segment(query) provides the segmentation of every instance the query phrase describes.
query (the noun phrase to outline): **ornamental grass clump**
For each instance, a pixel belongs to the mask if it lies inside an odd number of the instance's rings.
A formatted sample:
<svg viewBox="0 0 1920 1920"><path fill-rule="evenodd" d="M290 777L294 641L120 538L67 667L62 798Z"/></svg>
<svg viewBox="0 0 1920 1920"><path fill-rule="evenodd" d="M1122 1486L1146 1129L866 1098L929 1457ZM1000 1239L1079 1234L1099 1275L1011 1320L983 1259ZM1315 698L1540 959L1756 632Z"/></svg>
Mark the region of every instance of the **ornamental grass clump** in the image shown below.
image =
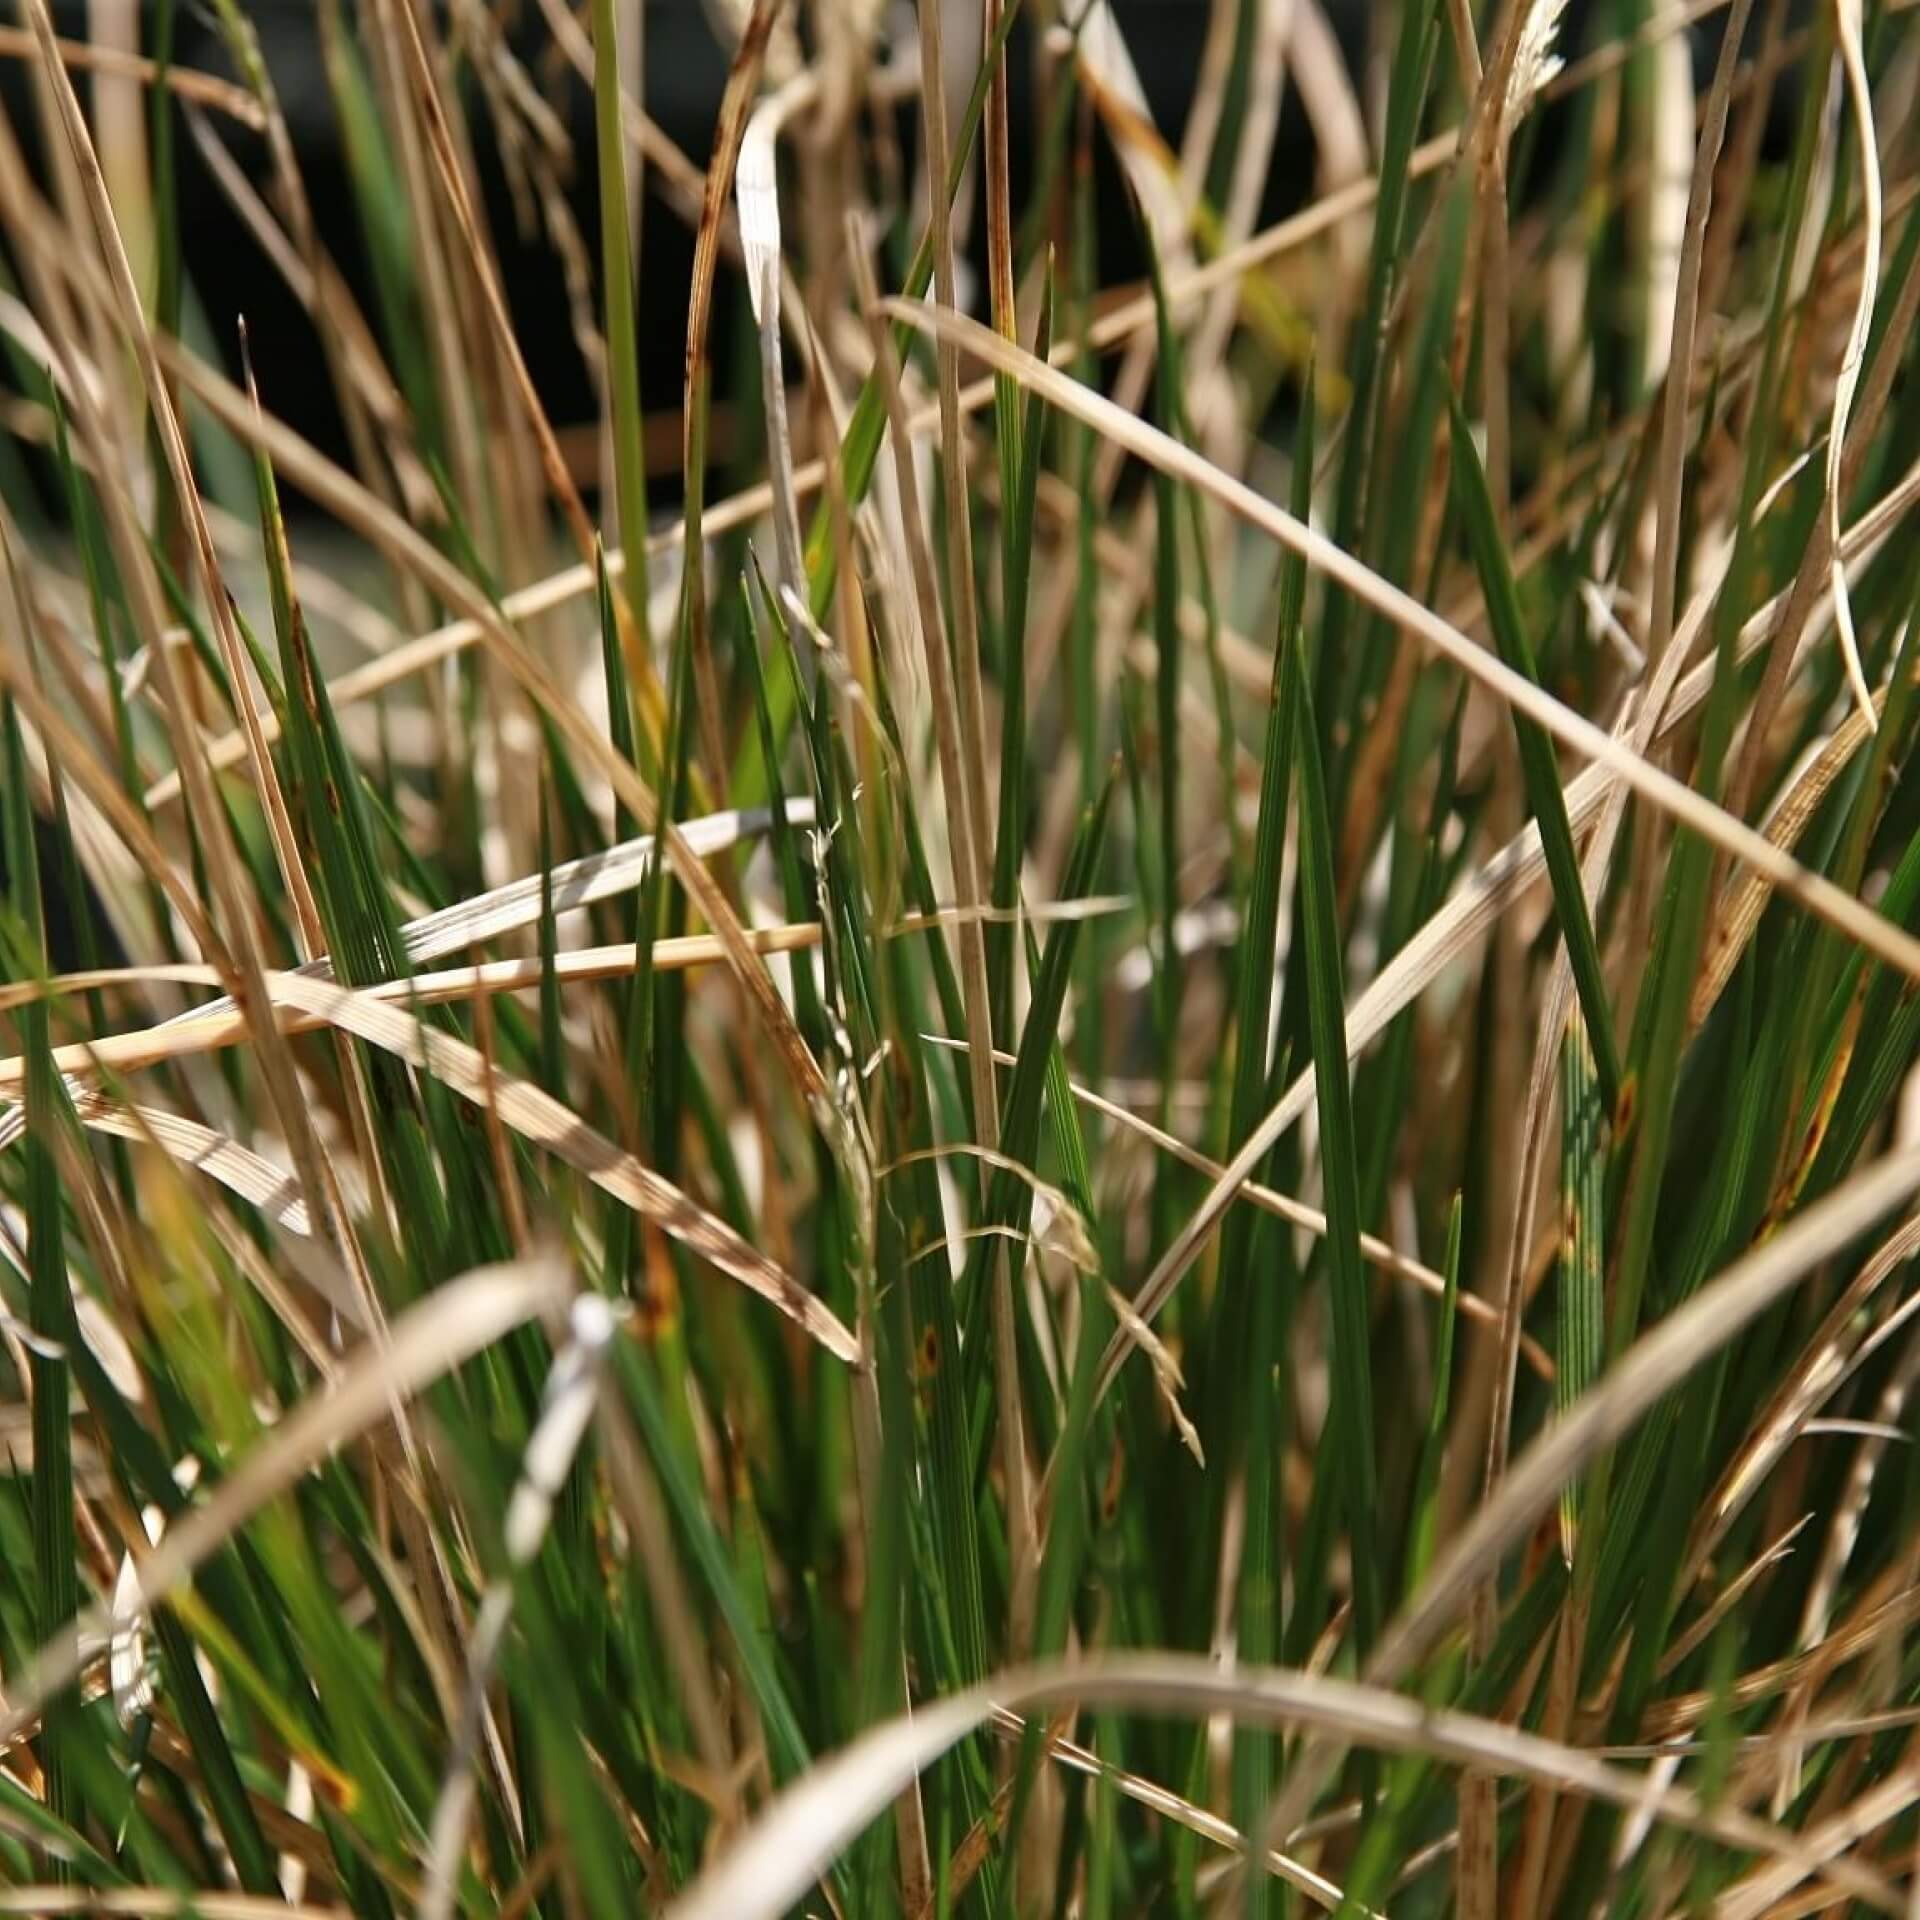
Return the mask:
<svg viewBox="0 0 1920 1920"><path fill-rule="evenodd" d="M657 114L692 24L669 5L321 0L295 24L230 0L73 10L20 0L0 27L0 1407L0 1914L1046 1918L1903 1913L1920 1883L1920 1505L1913 1437L1920 1088L1920 26L1901 4L1212 4L1170 22L1122 0L713 1L724 59L691 147Z"/></svg>

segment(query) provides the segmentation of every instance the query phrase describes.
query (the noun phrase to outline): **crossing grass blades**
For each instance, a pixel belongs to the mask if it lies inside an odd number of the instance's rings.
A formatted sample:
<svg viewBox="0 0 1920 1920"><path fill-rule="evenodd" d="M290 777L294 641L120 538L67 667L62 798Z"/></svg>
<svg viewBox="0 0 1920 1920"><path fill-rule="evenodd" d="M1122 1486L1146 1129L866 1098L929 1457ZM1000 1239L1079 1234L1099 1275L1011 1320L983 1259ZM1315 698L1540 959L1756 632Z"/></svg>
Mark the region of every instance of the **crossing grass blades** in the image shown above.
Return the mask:
<svg viewBox="0 0 1920 1920"><path fill-rule="evenodd" d="M1909 4L1383 5L1351 72L1318 0L1210 0L1186 123L1153 124L1122 5L714 5L732 67L708 148L685 153L640 108L642 7L322 0L315 17L356 231L338 258L248 8L213 0L220 69L176 64L177 0L78 42L25 0L0 28L17 114L0 124L0 762L7 895L0 916L0 1913L589 1917L1804 1914L1910 1911L1920 1849L1919 1300L1920 26ZM180 217L190 140L297 316L246 337ZM550 250L597 413L560 421L517 333L506 243ZM642 394L640 336L686 305L685 392ZM330 388L341 439L324 449L274 411L293 367ZM1266 186L1297 122L1318 156L1310 199L1274 225ZM1144 272L1101 257L1119 195ZM692 283L658 267L672 223L692 230Z"/></svg>

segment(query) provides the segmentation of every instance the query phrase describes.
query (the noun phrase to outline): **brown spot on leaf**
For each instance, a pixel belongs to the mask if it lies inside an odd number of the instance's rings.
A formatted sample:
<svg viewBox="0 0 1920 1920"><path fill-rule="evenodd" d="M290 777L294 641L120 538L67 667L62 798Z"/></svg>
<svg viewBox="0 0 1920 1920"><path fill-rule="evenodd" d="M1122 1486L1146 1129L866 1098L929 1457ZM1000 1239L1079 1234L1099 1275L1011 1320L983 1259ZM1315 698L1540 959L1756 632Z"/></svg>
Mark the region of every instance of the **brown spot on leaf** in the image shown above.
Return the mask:
<svg viewBox="0 0 1920 1920"><path fill-rule="evenodd" d="M1100 1494L1100 1511L1103 1524L1111 1525L1117 1517L1120 1496L1124 1483L1125 1456L1122 1444L1116 1439L1111 1452L1106 1475Z"/></svg>
<svg viewBox="0 0 1920 1920"><path fill-rule="evenodd" d="M1623 1077L1619 1089L1612 1121L1613 1138L1616 1144L1624 1142L1631 1133L1637 1114L1637 1077L1629 1072Z"/></svg>

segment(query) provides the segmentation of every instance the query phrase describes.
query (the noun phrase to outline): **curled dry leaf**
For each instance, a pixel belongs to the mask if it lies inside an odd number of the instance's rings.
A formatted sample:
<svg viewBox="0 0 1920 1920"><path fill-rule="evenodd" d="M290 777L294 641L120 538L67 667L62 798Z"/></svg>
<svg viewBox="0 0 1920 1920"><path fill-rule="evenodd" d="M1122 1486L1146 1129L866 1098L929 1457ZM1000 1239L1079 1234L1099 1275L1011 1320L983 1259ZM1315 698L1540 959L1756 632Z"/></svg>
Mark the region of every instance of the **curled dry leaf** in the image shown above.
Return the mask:
<svg viewBox="0 0 1920 1920"><path fill-rule="evenodd" d="M1835 387L1826 453L1827 518L1832 555L1830 571L1836 625L1849 686L1868 731L1877 731L1878 711L1864 674L1841 553L1845 447L1849 419L1868 344L1880 274L1883 189L1872 96L1862 43L1863 15L1861 0L1835 0L1834 13L1841 65L1855 118L1864 204L1863 217L1864 257L1857 300Z"/></svg>
<svg viewBox="0 0 1920 1920"><path fill-rule="evenodd" d="M282 974L274 982L292 1003L429 1073L467 1101L497 1112L502 1122L584 1174L605 1191L648 1218L709 1263L767 1299L836 1357L853 1364L860 1359L859 1342L830 1309L736 1232L543 1091L502 1071L465 1042L432 1029L399 1007L325 983Z"/></svg>
<svg viewBox="0 0 1920 1920"><path fill-rule="evenodd" d="M1185 1446L1197 1464L1204 1469L1206 1461L1199 1435L1181 1406L1179 1395L1185 1384L1178 1362L1149 1324L1139 1315L1130 1298L1109 1283L1106 1294L1119 1322L1136 1345L1147 1355L1159 1394Z"/></svg>

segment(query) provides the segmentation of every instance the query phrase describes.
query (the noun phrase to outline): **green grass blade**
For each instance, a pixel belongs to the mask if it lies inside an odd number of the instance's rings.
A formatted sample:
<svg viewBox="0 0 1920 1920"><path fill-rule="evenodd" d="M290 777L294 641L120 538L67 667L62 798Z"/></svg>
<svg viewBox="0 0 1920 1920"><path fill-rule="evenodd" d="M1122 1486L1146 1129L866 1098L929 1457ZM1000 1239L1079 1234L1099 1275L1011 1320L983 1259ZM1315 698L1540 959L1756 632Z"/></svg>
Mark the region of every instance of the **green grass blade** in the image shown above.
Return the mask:
<svg viewBox="0 0 1920 1920"><path fill-rule="evenodd" d="M1031 1210L1031 1189L1015 1167L1032 1167L1037 1159L1044 1093L1081 922L1071 917L1054 922L1048 934L1001 1115L1000 1152L1016 1166L996 1168L988 1187L987 1205L980 1224L991 1229L1010 1229ZM1062 897L1071 901L1090 894L1102 854L1114 783L1111 778L1094 806L1081 815L1062 884ZM975 1405L986 1385L987 1343L984 1332L988 1269L1000 1245L997 1234L981 1239L969 1263L964 1293L972 1315L967 1344ZM977 1324L982 1338L971 1337Z"/></svg>
<svg viewBox="0 0 1920 1920"><path fill-rule="evenodd" d="M1236 959L1235 1045L1228 1126L1228 1151L1236 1153L1261 1117L1270 1076L1269 1059L1281 889L1301 692L1298 672L1306 582L1305 560L1291 554L1283 561L1250 886L1244 908ZM1311 504L1315 431L1312 379L1303 386L1303 405L1294 451L1292 511L1304 518ZM1245 1266L1253 1219L1244 1205L1230 1214L1222 1236L1221 1271L1223 1287L1242 1292L1259 1283ZM1230 1312L1222 1318L1222 1329L1237 1329L1241 1316ZM1230 1330L1227 1345L1238 1348L1238 1337Z"/></svg>
<svg viewBox="0 0 1920 1920"><path fill-rule="evenodd" d="M653 1460L682 1540L729 1635L767 1734L770 1760L777 1779L793 1778L805 1770L810 1753L787 1689L773 1665L766 1642L739 1587L729 1550L674 1440L650 1363L632 1342L619 1341L613 1349L613 1377Z"/></svg>
<svg viewBox="0 0 1920 1920"><path fill-rule="evenodd" d="M1456 1195L1449 1213L1443 1274L1445 1285L1433 1364L1433 1387L1414 1489L1405 1565L1404 1594L1409 1597L1417 1592L1432 1562L1437 1539L1440 1474L1443 1463L1450 1398L1453 1351L1457 1332L1463 1212L1461 1196Z"/></svg>
<svg viewBox="0 0 1920 1920"><path fill-rule="evenodd" d="M1026 698L1028 599L1037 517L1037 493L1044 446L1045 406L1037 394L1029 398L1023 427L1011 425L1013 415L1003 406L1001 472L1018 476L1013 495L1002 516L1003 629L1000 776L991 900L1003 914L1015 907L1027 822L1027 702ZM991 1032L998 1035L1012 1032L1013 926L1002 921L986 928ZM1034 345L1035 355L1045 358L1051 347L1054 290L1049 276Z"/></svg>
<svg viewBox="0 0 1920 1920"><path fill-rule="evenodd" d="M37 1639L53 1644L69 1633L79 1606L68 1355L80 1339L67 1276L62 1188L54 1138L67 1125L67 1105L52 1056L47 1003L34 998L15 1015L26 1062L25 1213L28 1239L32 1407L33 1614ZM5 761L5 847L14 929L9 975L46 972L45 930L24 743L17 709L10 695L0 705ZM47 1708L40 1748L46 1809L65 1823L81 1817L74 1772L82 1729L78 1692L65 1689ZM66 1879L66 1865L56 1854L49 1863L56 1878Z"/></svg>
<svg viewBox="0 0 1920 1920"><path fill-rule="evenodd" d="M1334 541L1350 552L1360 549L1366 529L1367 491L1374 463L1381 362L1388 313L1404 268L1412 153L1422 120L1443 28L1439 0L1411 0L1401 10L1390 78L1364 318L1356 331L1351 379L1352 395L1332 526ZM1345 654L1345 633L1353 611L1345 595L1332 594L1314 656L1316 683L1324 685Z"/></svg>
<svg viewBox="0 0 1920 1920"><path fill-rule="evenodd" d="M1546 731L1516 712L1513 718L1528 802L1540 831L1559 922L1592 1048L1602 1101L1610 1114L1616 1109L1623 1082L1610 1005L1567 813L1556 755ZM1486 599L1489 623L1505 664L1538 684L1539 678L1510 563L1479 457L1457 396L1451 397L1451 417L1454 482Z"/></svg>
<svg viewBox="0 0 1920 1920"><path fill-rule="evenodd" d="M594 53L594 120L600 215L601 275L605 313L608 381L611 395L617 519L624 562L623 586L637 644L644 646L649 627L648 508L631 243L632 210L628 204L625 130L622 117L616 0L592 0L591 19Z"/></svg>
<svg viewBox="0 0 1920 1920"><path fill-rule="evenodd" d="M1231 1212L1222 1233L1210 1404L1203 1410L1211 1455L1222 1475L1244 1462L1241 1564L1236 1598L1237 1652L1250 1663L1271 1662L1278 1654L1283 1555L1277 1542L1283 1523L1276 1476L1291 1406L1290 1378L1279 1362L1283 1331L1292 1314L1292 1257L1271 1220L1242 1205ZM1261 1117L1270 1080L1269 1053L1283 867L1299 725L1301 630L1306 588L1306 563L1291 554L1283 560L1253 857L1235 961L1237 984L1228 1148L1236 1152ZM1276 1746L1272 1734L1244 1728L1234 1736L1232 1812L1244 1832L1257 1824L1271 1796ZM1315 440L1312 374L1308 374L1293 450L1292 511L1304 518L1311 508ZM1245 1879L1248 1920L1262 1920L1272 1909L1273 1889L1266 1873L1254 1872ZM1216 1535L1227 1525L1226 1505L1217 1486L1209 1491Z"/></svg>
<svg viewBox="0 0 1920 1920"><path fill-rule="evenodd" d="M1332 1337L1332 1385L1325 1442L1343 1494L1351 1548L1355 1646L1363 1661L1382 1620L1376 1521L1378 1500L1369 1327L1369 1291L1360 1256L1359 1174L1346 1047L1342 952L1333 881L1332 827L1326 812L1324 776L1302 641L1295 640L1301 654L1297 744L1300 773L1300 890L1307 977L1308 1020L1321 1131L1321 1157L1329 1227L1326 1246Z"/></svg>
<svg viewBox="0 0 1920 1920"><path fill-rule="evenodd" d="M886 428L886 406L877 373L870 373L861 386L839 447L840 487L849 510L863 503L871 486ZM985 111L989 85L1022 12L1021 0L1008 0L986 45L964 113L956 128L946 190L950 201L959 191ZM805 555L809 604L815 620L825 621L837 586L839 561L828 502L821 503L807 536ZM764 803L766 770L758 754L757 736L749 735L736 757L729 785L735 805L750 806ZM934 262L931 224L921 238L904 282L907 297L921 297L931 281ZM793 690L776 681L774 688L775 739L784 740L793 715ZM912 329L896 325L895 350L903 356L913 343Z"/></svg>
<svg viewBox="0 0 1920 1920"><path fill-rule="evenodd" d="M1170 1063L1175 1059L1182 995L1182 970L1176 935L1179 908L1181 761L1180 695L1182 676L1182 649L1179 616L1181 567L1178 488L1170 475L1156 468L1153 479L1155 505L1152 625L1156 653L1155 704L1158 809L1156 814L1160 925L1155 971L1155 1002L1162 1055ZM1161 354L1155 388L1159 425L1172 435L1179 433L1178 362L1169 362L1173 341L1162 310Z"/></svg>
<svg viewBox="0 0 1920 1920"><path fill-rule="evenodd" d="M1575 1015L1562 1039L1562 1213L1555 1384L1556 1407L1564 1414L1599 1378L1604 1348L1604 1227L1606 1182L1605 1109L1584 1024ZM1580 1516L1580 1487L1575 1481L1560 1498L1562 1551L1572 1562Z"/></svg>

